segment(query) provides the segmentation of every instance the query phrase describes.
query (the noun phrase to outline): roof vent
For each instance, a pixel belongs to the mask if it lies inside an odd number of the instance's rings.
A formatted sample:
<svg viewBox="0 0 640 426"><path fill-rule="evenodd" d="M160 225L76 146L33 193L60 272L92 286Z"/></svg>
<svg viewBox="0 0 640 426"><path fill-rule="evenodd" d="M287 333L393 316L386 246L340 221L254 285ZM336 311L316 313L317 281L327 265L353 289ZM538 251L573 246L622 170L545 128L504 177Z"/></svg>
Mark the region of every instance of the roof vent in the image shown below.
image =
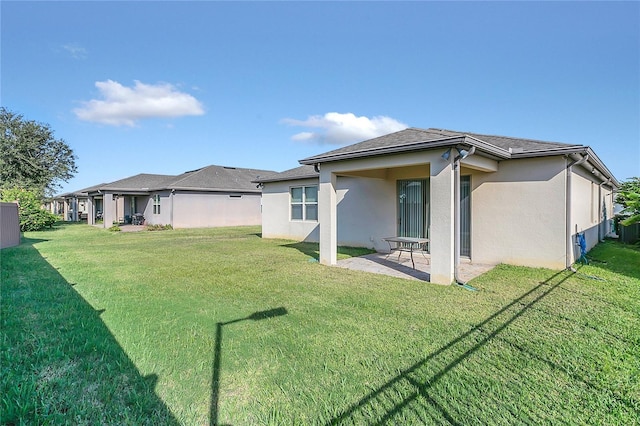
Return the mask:
<svg viewBox="0 0 640 426"><path fill-rule="evenodd" d="M224 169L235 170L236 168L237 167L233 167L223 166Z"/></svg>
<svg viewBox="0 0 640 426"><path fill-rule="evenodd" d="M524 149L521 147L510 147L509 150L510 153L520 153L524 152Z"/></svg>

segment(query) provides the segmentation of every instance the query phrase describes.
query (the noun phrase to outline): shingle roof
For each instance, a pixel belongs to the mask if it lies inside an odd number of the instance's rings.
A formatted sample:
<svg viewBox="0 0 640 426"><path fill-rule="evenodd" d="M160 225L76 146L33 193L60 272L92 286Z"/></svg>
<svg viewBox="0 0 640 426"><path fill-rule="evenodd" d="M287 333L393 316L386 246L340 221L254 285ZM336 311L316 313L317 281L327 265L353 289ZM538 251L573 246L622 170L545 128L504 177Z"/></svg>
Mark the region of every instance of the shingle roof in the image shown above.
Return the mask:
<svg viewBox="0 0 640 426"><path fill-rule="evenodd" d="M178 175L140 174L109 183L92 187L90 192L95 192L99 190L115 192L147 192L172 189L181 190L204 191L260 192L253 181L264 176L271 176L277 172L257 169L250 169L212 165Z"/></svg>
<svg viewBox="0 0 640 426"><path fill-rule="evenodd" d="M98 189L102 187L108 183L100 183L102 184L95 185L75 191L65 193L57 195L53 198L59 198L80 197L87 197L90 192L94 192Z"/></svg>
<svg viewBox="0 0 640 426"><path fill-rule="evenodd" d="M203 168L185 173L176 177L167 187L167 189L215 190L237 191L250 192L260 192L253 181L260 178L273 175L276 172L256 169L249 169L212 165Z"/></svg>
<svg viewBox="0 0 640 426"><path fill-rule="evenodd" d="M572 155L588 156L588 163L599 170L603 176L612 181L616 187L619 183L590 147L578 144L570 144L504 136L490 135L433 128L428 129L408 128L407 129L344 147L300 160L300 164L311 165L334 161L425 150L457 146L468 147L476 147L475 154L498 160L539 157L558 155Z"/></svg>
<svg viewBox="0 0 640 426"><path fill-rule="evenodd" d="M405 150L434 148L461 143L475 145L493 155L504 158L510 158L510 152L523 153L574 147L584 147L580 145L573 145L564 143L540 141L531 139L500 136L433 128L427 129L409 128L404 130L361 142L301 160L302 164L309 164L343 158L352 158L357 154L364 156L386 153L390 151L399 152Z"/></svg>
<svg viewBox="0 0 640 426"><path fill-rule="evenodd" d="M177 177L170 175L148 174L143 173L112 182L95 189L114 191L148 191L165 187Z"/></svg>
<svg viewBox="0 0 640 426"><path fill-rule="evenodd" d="M262 183L271 182L283 181L290 180L295 180L309 178L319 178L319 173L315 171L314 166L308 165L304 165L299 167L287 170L280 173L276 173L266 177L254 180L254 182Z"/></svg>

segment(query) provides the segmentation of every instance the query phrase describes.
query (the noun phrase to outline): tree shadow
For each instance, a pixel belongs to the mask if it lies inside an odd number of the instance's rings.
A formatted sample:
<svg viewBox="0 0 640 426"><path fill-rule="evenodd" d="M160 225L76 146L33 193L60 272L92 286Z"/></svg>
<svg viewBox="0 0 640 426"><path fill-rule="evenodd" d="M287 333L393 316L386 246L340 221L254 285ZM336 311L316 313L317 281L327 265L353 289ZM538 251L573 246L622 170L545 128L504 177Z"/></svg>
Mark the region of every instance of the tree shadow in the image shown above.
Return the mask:
<svg viewBox="0 0 640 426"><path fill-rule="evenodd" d="M142 375L100 317L104 310L96 310L73 289L72 285L42 257L34 245L46 240L23 238L20 246L2 250L2 261L0 267L2 322L2 376L0 380L2 399L0 414L0 424L152 424L175 425L179 424L169 409L155 392L158 377L154 374Z"/></svg>
<svg viewBox="0 0 640 426"><path fill-rule="evenodd" d="M400 371L397 375L356 402L327 422L326 425L355 424L363 422L372 425L382 425L394 421L396 416L409 413L425 424L446 422L455 425L466 423L465 418L457 419L454 407L448 408L449 402L435 388L439 381L448 375L451 371L478 351L492 342L504 338L501 334L515 321L534 307L573 275L562 270L534 287L467 331L409 367ZM574 373L564 371L585 386L597 392L601 387ZM563 371L567 369L551 360L536 357L558 371ZM620 395L616 399L633 410L634 402ZM518 348L517 342L513 342L513 347Z"/></svg>

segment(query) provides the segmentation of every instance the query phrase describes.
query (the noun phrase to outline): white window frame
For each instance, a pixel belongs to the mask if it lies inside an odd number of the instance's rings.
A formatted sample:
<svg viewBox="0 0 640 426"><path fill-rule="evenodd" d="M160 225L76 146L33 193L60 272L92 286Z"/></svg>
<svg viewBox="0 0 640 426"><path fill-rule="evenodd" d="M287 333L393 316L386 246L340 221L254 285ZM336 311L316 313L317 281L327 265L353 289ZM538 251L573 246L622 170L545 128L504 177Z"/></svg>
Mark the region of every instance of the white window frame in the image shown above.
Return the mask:
<svg viewBox="0 0 640 426"><path fill-rule="evenodd" d="M290 221L303 221L318 222L318 199L319 185L302 185L300 186L293 186L289 188L289 213ZM316 205L316 218L310 219L307 218L307 207L312 205ZM315 201L307 201L307 188L315 188L316 194ZM302 212L302 218L293 218L293 205L297 206L301 206ZM302 201L293 201L293 189L300 189L302 193Z"/></svg>
<svg viewBox="0 0 640 426"><path fill-rule="evenodd" d="M155 215L159 215L161 211L160 206L161 208L160 195L158 194L154 194L153 197L153 214Z"/></svg>

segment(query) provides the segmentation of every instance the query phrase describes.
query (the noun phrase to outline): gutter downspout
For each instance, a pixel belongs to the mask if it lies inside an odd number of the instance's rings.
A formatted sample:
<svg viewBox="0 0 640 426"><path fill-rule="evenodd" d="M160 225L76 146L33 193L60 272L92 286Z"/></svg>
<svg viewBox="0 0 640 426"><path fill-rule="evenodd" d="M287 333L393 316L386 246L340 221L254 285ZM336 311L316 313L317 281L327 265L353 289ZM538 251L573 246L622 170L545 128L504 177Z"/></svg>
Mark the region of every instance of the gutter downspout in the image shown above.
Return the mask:
<svg viewBox="0 0 640 426"><path fill-rule="evenodd" d="M589 159L589 155L587 153L585 156L580 158L581 159L571 161L566 167L566 201L565 199L566 205L565 231L566 233L565 238L566 242L565 263L566 269L576 272L572 267L571 259L572 247L571 226L572 210L571 212L572 186L572 179L573 167L584 163ZM569 155L566 159L572 159Z"/></svg>
<svg viewBox="0 0 640 426"><path fill-rule="evenodd" d="M472 146L466 156L459 155L455 157L453 165L454 169L454 279L456 284L463 286L468 285L459 278L460 251L461 243L461 234L460 189L460 161L464 158L471 156L475 153L475 146Z"/></svg>
<svg viewBox="0 0 640 426"><path fill-rule="evenodd" d="M170 223L172 228L174 228L174 201L175 189L172 189L170 195Z"/></svg>

